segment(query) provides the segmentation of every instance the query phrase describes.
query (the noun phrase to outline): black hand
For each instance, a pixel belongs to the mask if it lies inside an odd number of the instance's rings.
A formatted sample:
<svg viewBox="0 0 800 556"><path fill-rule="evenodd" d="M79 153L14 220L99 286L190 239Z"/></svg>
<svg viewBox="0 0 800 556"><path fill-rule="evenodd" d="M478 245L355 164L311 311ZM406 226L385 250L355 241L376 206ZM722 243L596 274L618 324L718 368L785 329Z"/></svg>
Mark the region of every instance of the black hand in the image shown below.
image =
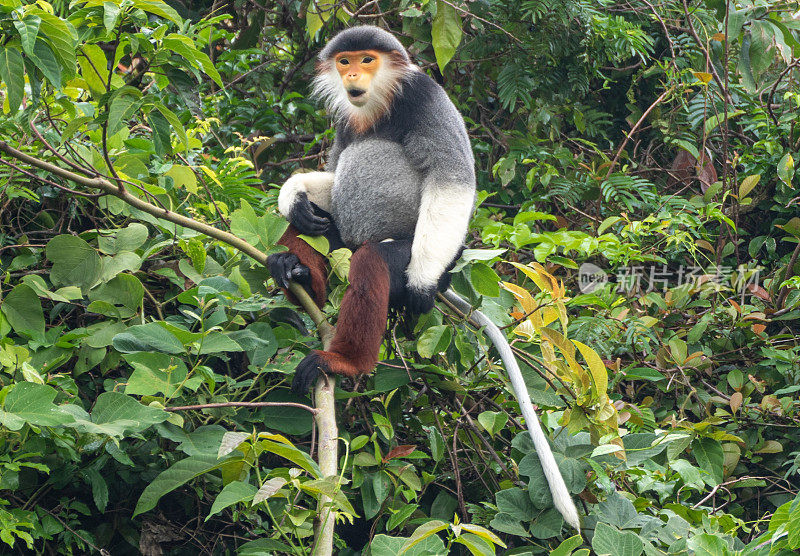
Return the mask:
<svg viewBox="0 0 800 556"><path fill-rule="evenodd" d="M330 225L330 219L326 217L315 214L314 205L309 201L306 193L302 192L297 194L295 202L292 207L289 217L290 223L299 231L303 234L310 235L323 235L328 229Z"/></svg>
<svg viewBox="0 0 800 556"><path fill-rule="evenodd" d="M267 265L272 276L278 286L282 288L288 288L290 281L294 281L304 286L310 286L311 282L311 277L309 268L301 263L297 255L287 252L270 255L267 260Z"/></svg>
<svg viewBox="0 0 800 556"><path fill-rule="evenodd" d="M408 312L412 314L423 314L428 312L433 309L436 292L436 287L432 286L428 288L419 289L409 286L407 288L405 305Z"/></svg>

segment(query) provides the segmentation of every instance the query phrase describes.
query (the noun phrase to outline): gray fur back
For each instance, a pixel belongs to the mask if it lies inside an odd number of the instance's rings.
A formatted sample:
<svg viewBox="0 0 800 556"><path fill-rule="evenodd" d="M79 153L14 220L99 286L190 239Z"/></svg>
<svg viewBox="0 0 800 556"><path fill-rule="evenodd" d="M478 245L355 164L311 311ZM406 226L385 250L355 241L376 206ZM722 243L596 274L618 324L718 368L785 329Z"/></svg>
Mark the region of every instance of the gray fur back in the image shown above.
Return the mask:
<svg viewBox="0 0 800 556"><path fill-rule="evenodd" d="M331 213L345 243L352 249L366 241L377 242L387 239L409 238L413 236L419 212L422 185L420 175L407 158L401 145L392 141L373 137L352 143L345 148L338 157L332 194Z"/></svg>

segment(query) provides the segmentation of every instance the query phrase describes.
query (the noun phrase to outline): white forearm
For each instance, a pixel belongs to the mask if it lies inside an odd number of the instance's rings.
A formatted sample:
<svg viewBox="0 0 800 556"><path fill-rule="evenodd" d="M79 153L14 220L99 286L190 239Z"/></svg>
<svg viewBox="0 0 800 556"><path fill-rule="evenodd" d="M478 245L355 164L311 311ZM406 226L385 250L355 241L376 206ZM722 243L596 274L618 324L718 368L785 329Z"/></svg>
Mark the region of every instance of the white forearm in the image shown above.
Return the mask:
<svg viewBox="0 0 800 556"><path fill-rule="evenodd" d="M407 269L408 285L413 288L424 289L435 286L447 267L453 260L463 244L474 205L475 193L471 186L460 184L438 184L434 183L425 188L422 195L419 217L416 225L412 248L411 260Z"/></svg>
<svg viewBox="0 0 800 556"><path fill-rule="evenodd" d="M333 172L309 172L292 175L281 187L278 198L278 209L287 220L299 193L306 193L308 200L315 204L320 208L326 211L330 211L331 197L331 189L333 184L334 176Z"/></svg>

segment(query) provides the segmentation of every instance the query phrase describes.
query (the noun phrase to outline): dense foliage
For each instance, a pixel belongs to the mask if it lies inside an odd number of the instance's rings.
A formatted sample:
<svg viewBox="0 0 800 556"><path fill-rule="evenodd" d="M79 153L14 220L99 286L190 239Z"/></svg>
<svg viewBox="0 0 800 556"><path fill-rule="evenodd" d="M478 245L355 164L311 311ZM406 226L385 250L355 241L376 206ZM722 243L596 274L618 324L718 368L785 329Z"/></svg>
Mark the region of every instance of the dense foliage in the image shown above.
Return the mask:
<svg viewBox="0 0 800 556"><path fill-rule="evenodd" d="M337 517L337 554L700 554L789 554L800 548L800 324L800 181L793 166L800 153L800 3L795 0L441 0L164 2L160 0L0 0L0 289L0 552L48 554L309 554L317 498L330 495ZM330 122L308 91L316 53L335 30L354 23L378 24L397 33L418 64L445 87L467 121L477 163L479 203L453 285L507 331L550 432L562 472L584 515L583 539L567 529L557 513L504 374L487 340L445 304L415 322L393 317L375 374L340 384L341 477L322 477L315 461L315 436L308 410L259 402L309 403L287 389L296 363L319 343L312 322L277 290L263 267L224 241L157 217L93 186L101 180L132 197L230 233L269 253L286 226L276 210L277 187L293 170L320 168L333 137ZM327 314L334 321L346 282L347 253L335 252Z"/></svg>

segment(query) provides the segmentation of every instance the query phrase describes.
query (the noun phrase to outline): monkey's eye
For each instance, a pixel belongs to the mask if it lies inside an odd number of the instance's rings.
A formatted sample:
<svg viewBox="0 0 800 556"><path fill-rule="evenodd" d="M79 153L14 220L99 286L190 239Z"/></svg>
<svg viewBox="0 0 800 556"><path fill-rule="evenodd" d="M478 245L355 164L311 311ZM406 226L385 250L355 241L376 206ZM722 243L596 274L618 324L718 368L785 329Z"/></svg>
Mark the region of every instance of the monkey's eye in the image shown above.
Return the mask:
<svg viewBox="0 0 800 556"><path fill-rule="evenodd" d="M367 56L363 58L362 63L364 64L368 64L374 61L374 58L369 56Z"/></svg>
<svg viewBox="0 0 800 556"><path fill-rule="evenodd" d="M339 64L344 65L349 65L349 60L345 58L343 58L339 60Z"/></svg>

